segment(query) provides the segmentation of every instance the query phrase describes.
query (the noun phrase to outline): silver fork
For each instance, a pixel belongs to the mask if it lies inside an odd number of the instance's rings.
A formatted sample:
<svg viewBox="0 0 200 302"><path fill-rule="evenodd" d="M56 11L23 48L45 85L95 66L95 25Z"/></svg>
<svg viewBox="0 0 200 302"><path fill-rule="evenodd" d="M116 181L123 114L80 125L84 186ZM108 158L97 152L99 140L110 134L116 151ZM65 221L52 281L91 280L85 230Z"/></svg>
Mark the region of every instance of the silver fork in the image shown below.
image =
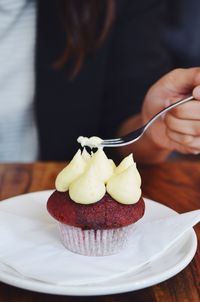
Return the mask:
<svg viewBox="0 0 200 302"><path fill-rule="evenodd" d="M101 142L101 147L115 147L124 146L135 142L141 138L144 133L155 120L156 120L163 114L180 105L192 100L194 100L194 98L193 96L189 96L189 97L182 99L172 104L165 108L160 111L155 115L143 126L126 135L119 138L111 139L106 139Z"/></svg>

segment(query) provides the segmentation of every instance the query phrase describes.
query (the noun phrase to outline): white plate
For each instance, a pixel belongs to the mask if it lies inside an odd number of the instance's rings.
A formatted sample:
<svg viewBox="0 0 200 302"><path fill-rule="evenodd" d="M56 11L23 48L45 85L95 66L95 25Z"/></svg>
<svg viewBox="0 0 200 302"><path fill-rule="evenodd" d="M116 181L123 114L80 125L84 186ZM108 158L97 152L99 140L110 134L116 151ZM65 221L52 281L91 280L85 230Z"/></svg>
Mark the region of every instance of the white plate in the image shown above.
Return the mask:
<svg viewBox="0 0 200 302"><path fill-rule="evenodd" d="M156 259L141 267L133 273L124 275L121 277L103 283L80 286L61 286L45 283L28 278L24 278L16 272L11 269L6 268L6 270L1 262L0 264L0 280L5 283L25 289L27 289L39 292L63 295L97 295L121 293L141 289L161 282L175 275L187 266L192 259L197 249L197 239L194 231L192 228L183 236L169 249ZM34 216L43 215L44 208L47 200L52 191L39 192L31 193L11 198L0 204L0 209L9 211L9 206L12 205L12 214L14 209L15 213L22 209L18 206L23 204L24 215L34 217ZM162 218L171 214L176 214L173 210L154 201L148 200L146 199L148 206L148 210L143 220ZM42 200L43 207L39 207L38 211L29 213L30 206L30 202L41 202Z"/></svg>

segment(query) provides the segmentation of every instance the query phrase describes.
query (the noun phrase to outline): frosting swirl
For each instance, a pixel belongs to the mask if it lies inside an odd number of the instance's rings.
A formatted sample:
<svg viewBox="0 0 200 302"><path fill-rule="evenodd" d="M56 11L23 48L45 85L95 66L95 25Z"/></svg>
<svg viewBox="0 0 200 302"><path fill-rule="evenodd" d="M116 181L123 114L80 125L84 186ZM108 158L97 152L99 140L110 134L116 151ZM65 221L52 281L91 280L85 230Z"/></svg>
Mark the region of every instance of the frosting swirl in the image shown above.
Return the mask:
<svg viewBox="0 0 200 302"><path fill-rule="evenodd" d="M118 202L124 204L134 204L140 199L141 193L141 178L134 161L132 154L123 159L121 163L116 167L114 162L110 159L109 160L103 150L104 149L98 149L95 153L91 155L84 149L82 153L79 149L69 164L57 176L55 184L58 191L63 192L69 191L70 198L75 202L82 204L89 204L97 202L105 195L106 191Z"/></svg>

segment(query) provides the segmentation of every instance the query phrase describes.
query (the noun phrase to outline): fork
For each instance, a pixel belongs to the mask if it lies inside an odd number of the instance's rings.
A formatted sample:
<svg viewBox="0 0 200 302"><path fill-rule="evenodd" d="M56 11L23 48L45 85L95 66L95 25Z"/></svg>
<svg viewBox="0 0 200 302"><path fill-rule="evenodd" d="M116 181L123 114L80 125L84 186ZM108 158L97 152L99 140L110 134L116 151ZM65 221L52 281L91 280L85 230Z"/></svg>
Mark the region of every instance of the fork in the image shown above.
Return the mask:
<svg viewBox="0 0 200 302"><path fill-rule="evenodd" d="M194 98L193 96L189 96L189 97L182 99L174 103L163 109L156 114L144 125L140 128L139 128L128 134L119 138L112 139L108 139L102 140L101 144L99 145L102 147L115 147L124 146L135 142L141 138L146 130L150 127L149 126L163 114L180 105L192 100L194 100Z"/></svg>

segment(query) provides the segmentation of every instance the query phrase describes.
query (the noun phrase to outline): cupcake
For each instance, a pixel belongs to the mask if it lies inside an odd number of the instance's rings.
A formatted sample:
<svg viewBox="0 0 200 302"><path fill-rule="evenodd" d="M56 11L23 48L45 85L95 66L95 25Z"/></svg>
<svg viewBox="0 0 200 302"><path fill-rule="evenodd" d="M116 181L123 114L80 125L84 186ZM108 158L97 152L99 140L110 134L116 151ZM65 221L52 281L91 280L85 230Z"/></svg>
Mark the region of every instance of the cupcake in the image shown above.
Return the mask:
<svg viewBox="0 0 200 302"><path fill-rule="evenodd" d="M97 152L91 155L84 149L82 153L79 149L69 164L58 175L55 183L56 189L49 198L47 204L47 208L51 216L55 218L58 223L61 240L65 247L70 251L84 255L91 256L103 256L117 253L126 246L129 236L131 236L135 223L144 216L145 205L141 195L141 179L135 163L131 154L127 157L116 167L113 161L107 158L107 157L102 149L98 149Z"/></svg>

